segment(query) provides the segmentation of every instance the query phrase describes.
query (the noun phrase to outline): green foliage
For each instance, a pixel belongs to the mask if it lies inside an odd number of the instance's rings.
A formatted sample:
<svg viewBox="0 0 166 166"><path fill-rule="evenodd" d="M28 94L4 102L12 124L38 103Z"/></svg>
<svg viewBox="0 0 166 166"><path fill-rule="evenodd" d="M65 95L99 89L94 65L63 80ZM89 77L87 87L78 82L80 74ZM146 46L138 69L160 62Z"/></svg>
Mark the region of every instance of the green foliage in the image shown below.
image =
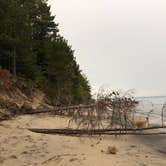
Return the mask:
<svg viewBox="0 0 166 166"><path fill-rule="evenodd" d="M86 103L91 99L90 91L91 91L89 83L86 77L82 74L76 61L74 56L74 52L71 47L68 43L59 33L58 25L54 21L54 16L51 16L50 9L47 3L47 0L0 0L0 66L5 69L7 69L14 74L25 79L30 79L37 83L41 88L45 90L54 102L56 104L71 104Z"/></svg>

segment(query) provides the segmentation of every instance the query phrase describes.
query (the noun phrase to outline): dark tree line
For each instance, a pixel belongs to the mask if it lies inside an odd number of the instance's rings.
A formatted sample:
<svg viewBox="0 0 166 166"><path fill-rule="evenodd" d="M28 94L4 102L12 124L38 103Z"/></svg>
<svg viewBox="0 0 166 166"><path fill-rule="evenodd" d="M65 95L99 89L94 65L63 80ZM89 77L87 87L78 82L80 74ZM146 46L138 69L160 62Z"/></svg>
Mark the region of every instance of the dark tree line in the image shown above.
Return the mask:
<svg viewBox="0 0 166 166"><path fill-rule="evenodd" d="M68 43L59 33L58 25L54 21L54 16L52 16L50 12L50 8L47 3L47 0L0 0L0 64L1 68L7 69L16 76L21 78L33 80L37 85L44 89L53 100L58 104L75 104L87 102L91 99L90 91L90 87L89 83L87 79L82 73L76 61L74 56L74 52L71 47Z"/></svg>

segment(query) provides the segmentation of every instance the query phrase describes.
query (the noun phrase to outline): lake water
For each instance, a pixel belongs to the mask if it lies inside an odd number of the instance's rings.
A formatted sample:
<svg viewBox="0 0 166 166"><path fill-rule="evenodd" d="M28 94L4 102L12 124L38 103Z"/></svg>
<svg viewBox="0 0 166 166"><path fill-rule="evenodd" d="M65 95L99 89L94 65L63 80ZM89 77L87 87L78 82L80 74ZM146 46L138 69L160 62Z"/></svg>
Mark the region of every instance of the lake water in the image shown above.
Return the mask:
<svg viewBox="0 0 166 166"><path fill-rule="evenodd" d="M146 117L151 110L152 112L150 113L149 120L150 124L156 124L161 125L162 123L161 118L161 114L164 102L165 104L166 102L166 96L162 97L140 97L135 99L139 101L139 104L137 108L138 116L140 112L140 116L142 116ZM164 116L165 116L164 120L165 122L165 126L166 124L166 108L165 106ZM145 115L142 114L144 114L145 112Z"/></svg>

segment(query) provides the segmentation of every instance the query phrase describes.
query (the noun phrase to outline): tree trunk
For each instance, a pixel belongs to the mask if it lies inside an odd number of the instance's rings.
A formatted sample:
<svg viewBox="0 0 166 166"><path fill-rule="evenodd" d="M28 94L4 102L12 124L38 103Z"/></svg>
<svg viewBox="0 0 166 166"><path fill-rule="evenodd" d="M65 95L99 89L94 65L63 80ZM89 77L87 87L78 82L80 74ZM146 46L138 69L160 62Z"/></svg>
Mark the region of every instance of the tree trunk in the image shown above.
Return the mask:
<svg viewBox="0 0 166 166"><path fill-rule="evenodd" d="M161 129L165 128L165 126L163 127L152 127L141 129L137 130L139 129L128 129L124 130L126 129L121 130L117 129L107 130L98 129L100 130L80 130L76 129L78 130L66 129L34 129L36 128L32 129L28 129L29 131L37 133L46 134L50 134L67 135L80 135L78 136L85 135L165 135L166 133L166 132L159 131L153 132L142 132L146 130ZM135 132L137 131L143 131L141 132Z"/></svg>
<svg viewBox="0 0 166 166"><path fill-rule="evenodd" d="M13 54L13 73L15 77L17 75L16 70L16 47L14 47Z"/></svg>

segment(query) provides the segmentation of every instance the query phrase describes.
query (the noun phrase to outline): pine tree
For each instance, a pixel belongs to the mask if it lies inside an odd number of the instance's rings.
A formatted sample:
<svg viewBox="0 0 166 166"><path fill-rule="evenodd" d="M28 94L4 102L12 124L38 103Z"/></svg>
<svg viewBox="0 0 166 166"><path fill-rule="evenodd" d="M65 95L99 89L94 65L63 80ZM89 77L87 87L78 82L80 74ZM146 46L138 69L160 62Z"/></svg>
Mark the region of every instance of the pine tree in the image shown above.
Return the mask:
<svg viewBox="0 0 166 166"><path fill-rule="evenodd" d="M56 104L69 104L67 105L82 103L86 103L91 99L90 90L91 92L89 83L87 79L82 73L78 65L74 56L74 52L72 48L64 38L59 34L58 25L54 21L55 16L51 16L50 8L47 4L47 0L0 0L0 66L11 71L15 76L17 75L26 79L30 79L34 81L44 90L45 90L55 103Z"/></svg>

